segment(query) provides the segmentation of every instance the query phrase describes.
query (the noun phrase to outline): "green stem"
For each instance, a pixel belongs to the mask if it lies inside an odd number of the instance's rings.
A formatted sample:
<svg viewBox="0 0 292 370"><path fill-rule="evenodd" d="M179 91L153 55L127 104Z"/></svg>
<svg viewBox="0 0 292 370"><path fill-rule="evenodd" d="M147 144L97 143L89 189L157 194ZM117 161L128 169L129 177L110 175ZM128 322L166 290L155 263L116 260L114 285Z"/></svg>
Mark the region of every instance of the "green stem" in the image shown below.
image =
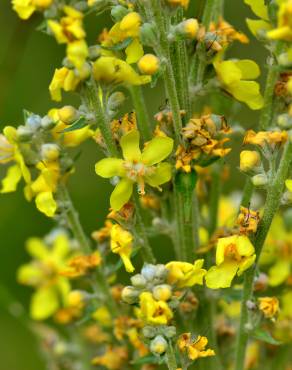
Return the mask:
<svg viewBox="0 0 292 370"><path fill-rule="evenodd" d="M252 183L250 178L249 177L246 181L243 192L241 202L241 206L246 207L248 207L250 203L253 192L254 187Z"/></svg>
<svg viewBox="0 0 292 370"><path fill-rule="evenodd" d="M220 179L222 166L218 165L219 166L214 167L211 178L211 190L210 194L209 211L209 223L208 228L209 238L211 238L217 227L218 217L219 202L221 189L221 183Z"/></svg>
<svg viewBox="0 0 292 370"><path fill-rule="evenodd" d="M139 197L135 192L134 194L134 198L136 217L136 226L139 231L139 236L141 237L141 241L142 247L141 249L143 258L145 262L155 264L156 260L154 255L150 244L144 222L143 223L142 213L142 209Z"/></svg>
<svg viewBox="0 0 292 370"><path fill-rule="evenodd" d="M169 370L176 370L178 368L174 351L173 347L171 343L169 341L166 353L166 359L167 365Z"/></svg>
<svg viewBox="0 0 292 370"><path fill-rule="evenodd" d="M248 314L247 301L252 298L253 284L254 279L257 268L257 264L266 238L272 222L273 218L279 207L282 193L292 159L292 143L289 141L286 145L282 156L278 170L268 190L263 216L259 224L257 233L256 234L254 244L256 256L256 264L246 272L244 279L244 286L241 310L240 322L237 340L236 353L235 370L243 370L244 368L245 355L248 338L248 333L246 330L246 325L248 322Z"/></svg>
<svg viewBox="0 0 292 370"><path fill-rule="evenodd" d="M93 109L96 117L97 124L100 130L106 145L109 155L114 157L118 157L118 151L113 138L111 130L110 123L108 120L100 99L99 92L96 83L92 77L89 84L87 88L89 103Z"/></svg>
<svg viewBox="0 0 292 370"><path fill-rule="evenodd" d="M152 133L152 129L151 124L146 105L145 106L145 101L142 89L140 86L131 86L130 91L136 114L137 116L137 121L139 130L141 133L144 140L147 141L151 139Z"/></svg>
<svg viewBox="0 0 292 370"><path fill-rule="evenodd" d="M274 106L274 99L275 95L274 92L275 86L279 76L280 71L276 68L277 64L277 55L281 52L282 48L282 44L278 41L275 46L274 54L270 56L270 60L268 74L267 74L265 90L264 97L264 105L261 114L259 124L259 130L265 130L270 127L273 118Z"/></svg>
<svg viewBox="0 0 292 370"><path fill-rule="evenodd" d="M164 82L166 91L173 117L173 121L175 134L175 138L177 143L181 141L181 134L182 122L180 114L180 107L177 93L176 88L176 84L170 55L169 42L167 38L167 33L165 28L164 15L163 11L161 7L161 2L158 0L150 0L145 3L148 8L148 12L151 12L155 21L160 40L157 52L165 63Z"/></svg>
<svg viewBox="0 0 292 370"><path fill-rule="evenodd" d="M58 195L59 201L65 205L65 215L68 225L79 244L80 248L84 253L89 254L93 252L88 239L80 222L78 212L76 211L68 191L65 185L61 184L58 190ZM105 301L107 306L112 314L115 315L117 314L116 304L112 296L106 279L99 267L94 273L96 280L92 282L92 287L95 293L101 290L103 294L106 299ZM95 281L99 282L97 287Z"/></svg>

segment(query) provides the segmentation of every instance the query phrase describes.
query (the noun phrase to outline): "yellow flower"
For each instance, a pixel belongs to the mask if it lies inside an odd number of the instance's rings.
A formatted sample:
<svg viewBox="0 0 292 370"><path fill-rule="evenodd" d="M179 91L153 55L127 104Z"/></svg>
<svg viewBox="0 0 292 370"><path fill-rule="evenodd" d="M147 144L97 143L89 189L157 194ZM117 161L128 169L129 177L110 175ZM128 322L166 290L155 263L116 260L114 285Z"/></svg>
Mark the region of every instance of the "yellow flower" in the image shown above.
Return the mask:
<svg viewBox="0 0 292 370"><path fill-rule="evenodd" d="M191 333L183 333L179 338L177 342L178 347L181 352L187 354L188 358L194 361L197 360L197 359L216 355L214 351L210 349L206 349L207 343L208 345L208 340L206 337L202 336L198 336L196 340L194 342L191 337Z"/></svg>
<svg viewBox="0 0 292 370"><path fill-rule="evenodd" d="M15 10L20 18L25 20L29 18L36 10L44 10L48 8L52 4L54 0L12 0L13 9Z"/></svg>
<svg viewBox="0 0 292 370"><path fill-rule="evenodd" d="M56 200L54 198L54 193L56 192L59 179L60 179L60 167L58 161L42 161L37 164L36 167L40 172L39 176L30 184L25 188L25 196L28 201L35 197L35 201L37 209L48 217L53 217L55 214L58 207Z"/></svg>
<svg viewBox="0 0 292 370"><path fill-rule="evenodd" d="M170 262L165 266L169 271L167 278L168 284L175 284L178 288L190 287L196 284L203 285L203 279L207 271L202 268L204 262L203 258L195 261L194 264L183 262L176 261Z"/></svg>
<svg viewBox="0 0 292 370"><path fill-rule="evenodd" d="M223 89L233 96L237 100L246 104L253 110L261 109L263 106L263 98L260 92L260 88L258 83L252 80L257 78L261 73L257 64L251 60L242 60L234 61L230 60L226 61L221 61L219 56L214 62L213 64Z"/></svg>
<svg viewBox="0 0 292 370"><path fill-rule="evenodd" d="M84 80L89 76L89 72L88 68L84 65L81 74L78 70L78 74L73 70L63 67L59 69L55 69L54 75L49 87L50 92L52 100L57 101L62 101L62 96L61 91L62 89L67 92L70 91L74 91L82 80Z"/></svg>
<svg viewBox="0 0 292 370"><path fill-rule="evenodd" d="M141 306L135 310L136 314L138 318L142 319L145 323L149 324L158 325L166 325L173 318L173 314L167 303L164 301L156 301L150 292L144 292L140 294L139 306Z"/></svg>
<svg viewBox="0 0 292 370"><path fill-rule="evenodd" d="M62 146L69 147L75 147L80 145L86 140L94 135L94 131L90 129L88 125L80 129L63 133L61 132L69 126L66 123L59 119L60 118L59 109L52 109L48 112L48 116L52 118L56 123L54 127L51 132L55 140L59 140Z"/></svg>
<svg viewBox="0 0 292 370"><path fill-rule="evenodd" d="M259 308L263 313L266 318L272 318L276 316L279 311L279 300L275 297L260 297L259 299L258 297L259 304Z"/></svg>
<svg viewBox="0 0 292 370"><path fill-rule="evenodd" d="M112 322L113 323L111 314L105 306L101 306L92 314L92 318L97 321L103 326L108 327L112 326Z"/></svg>
<svg viewBox="0 0 292 370"><path fill-rule="evenodd" d="M260 163L261 159L259 154L257 151L253 151L245 150L240 153L240 170L244 172L253 170L260 165Z"/></svg>
<svg viewBox="0 0 292 370"><path fill-rule="evenodd" d="M32 318L36 320L43 320L53 315L61 306L65 304L70 288L69 280L58 273L65 267L70 253L70 245L67 236L63 234L58 234L51 245L46 245L41 239L35 238L29 239L26 246L28 253L34 258L31 262L20 267L18 271L18 281L22 284L29 285L35 288L36 290L32 297L31 301L30 310Z"/></svg>
<svg viewBox="0 0 292 370"><path fill-rule="evenodd" d="M116 158L105 158L98 162L95 167L96 173L100 176L106 178L110 178L118 175L121 179L115 188L111 195L110 202L113 209L117 211L121 209L129 200L132 194L134 182L138 184L138 192L143 195L145 194L145 183L151 186L159 189L161 185L167 182L171 179L171 165L165 162L160 163L171 154L173 146L173 140L168 137L156 137L150 141L141 153L139 146L140 135L137 130L132 130L121 138L120 144L123 152L124 159Z"/></svg>
<svg viewBox="0 0 292 370"><path fill-rule="evenodd" d="M258 145L262 147L269 146L274 150L277 145L281 145L283 144L287 141L288 137L288 135L286 131L260 131L256 133L256 132L252 130L248 130L244 138L243 145L248 144Z"/></svg>
<svg viewBox="0 0 292 370"><path fill-rule="evenodd" d="M113 225L111 229L111 249L113 253L119 254L124 264L126 271L130 273L134 271L135 269L131 262L130 257L132 252L132 248L133 238L132 234L118 225Z"/></svg>
<svg viewBox="0 0 292 370"><path fill-rule="evenodd" d="M122 368L127 364L128 360L128 351L126 347L114 347L108 346L104 354L100 356L95 357L92 361L92 364L95 365L103 366L110 370L118 370Z"/></svg>
<svg viewBox="0 0 292 370"><path fill-rule="evenodd" d="M8 168L6 175L2 181L2 186L1 193L7 193L15 191L20 180L23 178L28 185L31 181L31 177L30 172L26 165L22 154L20 148L20 143L18 142L17 131L14 127L10 126L6 126L3 131L3 135L0 133L0 164L6 164L12 162L16 162Z"/></svg>
<svg viewBox="0 0 292 370"><path fill-rule="evenodd" d="M121 31L125 33L126 37L137 37L139 36L140 28L142 21L140 15L136 12L131 12L124 16L120 23L120 27Z"/></svg>
<svg viewBox="0 0 292 370"><path fill-rule="evenodd" d="M93 72L95 80L108 84L119 84L123 83L131 85L140 85L149 83L152 77L144 75L140 75L126 62L122 60L115 57L108 56L101 56L93 65Z"/></svg>
<svg viewBox="0 0 292 370"><path fill-rule="evenodd" d="M239 276L253 264L256 257L254 248L247 236L239 235L234 235L229 237L221 238L218 240L216 252L216 266L211 267L205 277L207 286L212 289L226 288L231 286L232 281L236 274Z"/></svg>
<svg viewBox="0 0 292 370"><path fill-rule="evenodd" d="M267 33L267 36L272 39L282 40L290 42L292 41L292 0L285 0L287 1L283 1L279 4L278 17L278 23L277 28L272 30Z"/></svg>
<svg viewBox="0 0 292 370"><path fill-rule="evenodd" d="M172 6L181 6L185 8L186 9L189 5L189 0L167 0L167 3Z"/></svg>
<svg viewBox="0 0 292 370"><path fill-rule="evenodd" d="M61 275L70 278L74 278L82 276L84 276L95 270L97 266L101 265L101 257L99 252L96 250L93 254L89 255L82 255L76 256L69 260L67 265L69 266L64 271L60 272Z"/></svg>
<svg viewBox="0 0 292 370"><path fill-rule="evenodd" d="M152 75L156 73L158 71L159 67L159 60L155 55L151 54L146 54L139 60L138 65L138 67L141 73L147 74L148 75Z"/></svg>
<svg viewBox="0 0 292 370"><path fill-rule="evenodd" d="M237 219L237 223L240 227L240 233L242 234L255 233L257 230L258 224L260 219L258 211L254 211L250 209L241 206L240 208L240 212Z"/></svg>

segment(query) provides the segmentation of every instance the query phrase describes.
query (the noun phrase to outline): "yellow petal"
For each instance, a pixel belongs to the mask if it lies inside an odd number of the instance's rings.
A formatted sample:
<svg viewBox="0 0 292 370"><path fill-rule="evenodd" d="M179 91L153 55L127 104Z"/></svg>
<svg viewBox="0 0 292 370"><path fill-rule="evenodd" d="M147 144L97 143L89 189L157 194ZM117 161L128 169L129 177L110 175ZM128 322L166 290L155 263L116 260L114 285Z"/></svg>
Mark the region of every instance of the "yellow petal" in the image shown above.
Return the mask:
<svg viewBox="0 0 292 370"><path fill-rule="evenodd" d="M32 4L31 0L12 0L13 10L15 10L20 18L24 20L26 20L33 14L36 9L36 7L32 5Z"/></svg>
<svg viewBox="0 0 292 370"><path fill-rule="evenodd" d="M52 217L54 216L57 209L57 204L51 192L44 192L37 194L37 195L35 199L36 206L39 211L43 213L48 217Z"/></svg>
<svg viewBox="0 0 292 370"><path fill-rule="evenodd" d="M287 179L285 182L286 187L291 193L292 191L292 179Z"/></svg>
<svg viewBox="0 0 292 370"><path fill-rule="evenodd" d="M38 238L29 238L26 244L26 248L29 254L33 257L39 260L45 260L48 256L49 253L47 247L46 249L46 245L42 242L42 240Z"/></svg>
<svg viewBox="0 0 292 370"><path fill-rule="evenodd" d="M20 167L17 165L13 165L8 168L7 173L5 177L2 181L2 186L1 193L7 193L16 191L17 187L18 184L21 179L22 175Z"/></svg>
<svg viewBox="0 0 292 370"><path fill-rule="evenodd" d="M65 258L68 254L70 250L69 242L67 237L65 234L61 234L57 236L54 242L52 250L53 253L53 257L57 259L55 260L61 260Z"/></svg>
<svg viewBox="0 0 292 370"><path fill-rule="evenodd" d="M246 22L249 29L254 36L257 37L259 32L263 30L266 31L270 30L272 28L271 24L263 20L246 19Z"/></svg>
<svg viewBox="0 0 292 370"><path fill-rule="evenodd" d="M248 257L254 254L255 250L253 245L250 241L248 237L243 235L241 235L237 237L236 242L237 250L240 256L244 256Z"/></svg>
<svg viewBox="0 0 292 370"><path fill-rule="evenodd" d="M267 5L265 4L265 0L244 0L245 3L251 7L251 9L254 13L256 15L261 18L265 20L269 20L268 11Z"/></svg>
<svg viewBox="0 0 292 370"><path fill-rule="evenodd" d="M142 160L146 165L151 166L158 163L162 161L170 155L172 151L173 147L173 139L168 137L156 137L150 141L146 146L142 153Z"/></svg>
<svg viewBox="0 0 292 370"><path fill-rule="evenodd" d="M151 186L154 187L158 187L163 184L169 181L170 181L172 174L172 167L170 163L161 163L155 168L155 172L152 174L145 177L145 181Z"/></svg>
<svg viewBox="0 0 292 370"><path fill-rule="evenodd" d="M139 146L140 135L138 131L137 130L133 130L121 137L120 143L123 153L123 157L128 161L134 161L139 162L141 158L141 152Z"/></svg>
<svg viewBox="0 0 292 370"><path fill-rule="evenodd" d="M226 61L220 62L215 61L214 66L219 78L222 82L225 85L229 85L232 83L239 82L242 77L242 73L240 69L237 67L235 62L233 61Z"/></svg>
<svg viewBox="0 0 292 370"><path fill-rule="evenodd" d="M260 92L260 87L258 83L254 81L240 81L237 83L235 83L229 86L227 89L236 99L247 104L251 109L256 110L260 109L262 108L264 104L264 100Z"/></svg>
<svg viewBox="0 0 292 370"><path fill-rule="evenodd" d="M239 268L237 274L238 276L242 275L242 273L253 265L255 261L256 257L255 253L254 255L253 255L249 257L244 258L239 264Z"/></svg>
<svg viewBox="0 0 292 370"><path fill-rule="evenodd" d="M123 253L121 253L120 256L122 260L126 270L128 273L132 273L135 269L131 261L129 256Z"/></svg>
<svg viewBox="0 0 292 370"><path fill-rule="evenodd" d="M57 293L54 287L44 287L37 290L32 296L31 300L30 311L31 317L35 320L44 320L48 318L55 313L59 305L58 300Z"/></svg>
<svg viewBox="0 0 292 370"><path fill-rule="evenodd" d="M287 280L290 275L291 268L290 266L291 262L288 260L279 260L279 261L269 269L269 274L268 272L269 278L269 285L274 287L279 285L283 283Z"/></svg>
<svg viewBox="0 0 292 370"><path fill-rule="evenodd" d="M141 58L144 54L143 46L142 45L139 41L139 39L134 39L130 44L125 50L126 56L127 54L126 62L130 64L136 63L137 61L141 59Z"/></svg>
<svg viewBox="0 0 292 370"><path fill-rule="evenodd" d="M239 60L235 62L236 67L238 67L241 71L242 75L242 79L247 80L252 80L258 78L260 74L260 70L258 65L254 61L247 59L242 59L244 60Z"/></svg>
<svg viewBox="0 0 292 370"><path fill-rule="evenodd" d="M230 287L233 279L236 274L238 267L237 263L234 261L225 261L219 266L214 266L209 269L205 277L207 287L213 289L226 288Z"/></svg>
<svg viewBox="0 0 292 370"><path fill-rule="evenodd" d="M95 170L96 174L104 178L110 178L116 176L122 176L124 173L124 168L123 166L124 160L116 158L105 158L97 162L95 166Z"/></svg>
<svg viewBox="0 0 292 370"><path fill-rule="evenodd" d="M116 186L110 197L110 203L113 210L118 211L128 202L132 194L133 190L133 182L127 178L123 178Z"/></svg>

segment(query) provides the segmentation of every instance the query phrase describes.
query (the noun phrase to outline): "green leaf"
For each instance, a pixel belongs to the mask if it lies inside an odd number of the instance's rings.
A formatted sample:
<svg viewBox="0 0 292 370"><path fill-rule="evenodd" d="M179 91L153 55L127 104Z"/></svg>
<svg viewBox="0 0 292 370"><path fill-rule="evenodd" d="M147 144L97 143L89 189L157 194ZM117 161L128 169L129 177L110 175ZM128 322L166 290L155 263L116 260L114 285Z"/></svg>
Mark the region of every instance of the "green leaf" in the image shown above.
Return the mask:
<svg viewBox="0 0 292 370"><path fill-rule="evenodd" d="M73 131L81 129L87 126L88 126L88 124L86 120L82 115L79 119L74 122L68 127L61 131L60 132L60 133L64 133Z"/></svg>
<svg viewBox="0 0 292 370"><path fill-rule="evenodd" d="M252 336L253 338L273 345L278 345L282 344L282 343L272 337L270 333L262 329L258 328L259 329L255 329L252 333Z"/></svg>
<svg viewBox="0 0 292 370"><path fill-rule="evenodd" d="M107 50L114 51L118 51L123 50L129 46L133 40L131 37L129 37L127 38L121 42L111 47L106 47L101 45L102 48Z"/></svg>

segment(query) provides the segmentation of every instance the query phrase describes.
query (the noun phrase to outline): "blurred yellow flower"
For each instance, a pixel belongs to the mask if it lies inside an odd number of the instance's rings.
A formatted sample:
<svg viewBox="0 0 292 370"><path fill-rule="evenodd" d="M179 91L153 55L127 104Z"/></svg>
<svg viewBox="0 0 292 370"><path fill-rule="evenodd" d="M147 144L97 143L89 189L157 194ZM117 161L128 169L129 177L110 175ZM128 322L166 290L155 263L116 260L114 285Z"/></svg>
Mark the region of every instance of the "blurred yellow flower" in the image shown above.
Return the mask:
<svg viewBox="0 0 292 370"><path fill-rule="evenodd" d="M119 225L113 225L111 229L111 249L113 253L119 254L124 264L126 271L130 273L134 271L135 269L133 265L132 264L130 259L133 247L132 245L133 243L133 238L132 234L128 231L124 229Z"/></svg>
<svg viewBox="0 0 292 370"><path fill-rule="evenodd" d="M268 37L272 39L281 40L291 42L292 40L292 0L284 0L279 3L278 17L278 21L277 28L269 31L267 34Z"/></svg>
<svg viewBox="0 0 292 370"><path fill-rule="evenodd" d="M173 261L166 264L166 267L169 271L167 278L168 283L176 285L179 288L190 287L196 284L203 285L203 279L207 271L202 268L205 260L201 259L195 261L194 264L188 263L187 262Z"/></svg>
<svg viewBox="0 0 292 370"><path fill-rule="evenodd" d="M168 305L165 301L156 301L150 292L144 292L140 294L139 307L140 308L136 308L135 312L138 318L142 319L145 323L149 324L158 325L165 325L173 318L173 313Z"/></svg>
<svg viewBox="0 0 292 370"><path fill-rule="evenodd" d="M179 338L177 342L178 347L180 351L180 352L185 353L187 354L188 358L192 360L193 361L197 360L198 358L202 358L212 356L216 355L215 354L214 350L209 349L205 349L208 343L208 339L206 337L202 336L198 336L196 340L192 340L191 335L191 333L183 333Z"/></svg>
<svg viewBox="0 0 292 370"><path fill-rule="evenodd" d="M48 8L52 4L54 0L12 0L12 4L13 8L17 13L20 18L26 20L37 10L44 10Z"/></svg>
<svg viewBox="0 0 292 370"><path fill-rule="evenodd" d="M258 297L259 305L259 310L263 312L264 316L267 318L273 318L278 314L279 310L279 299L278 301L277 297L260 297L259 299Z"/></svg>

